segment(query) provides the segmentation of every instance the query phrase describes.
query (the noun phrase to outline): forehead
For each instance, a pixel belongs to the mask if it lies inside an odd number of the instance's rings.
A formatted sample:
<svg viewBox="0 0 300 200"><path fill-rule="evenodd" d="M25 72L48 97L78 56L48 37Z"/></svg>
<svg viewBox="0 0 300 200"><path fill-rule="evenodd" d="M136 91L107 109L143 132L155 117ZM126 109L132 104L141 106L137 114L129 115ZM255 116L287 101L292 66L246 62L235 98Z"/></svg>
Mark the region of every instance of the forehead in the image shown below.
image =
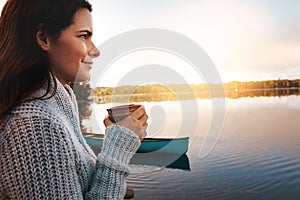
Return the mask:
<svg viewBox="0 0 300 200"><path fill-rule="evenodd" d="M89 10L85 8L81 8L75 13L72 26L77 29L84 29L92 31L93 29L93 25L92 16Z"/></svg>

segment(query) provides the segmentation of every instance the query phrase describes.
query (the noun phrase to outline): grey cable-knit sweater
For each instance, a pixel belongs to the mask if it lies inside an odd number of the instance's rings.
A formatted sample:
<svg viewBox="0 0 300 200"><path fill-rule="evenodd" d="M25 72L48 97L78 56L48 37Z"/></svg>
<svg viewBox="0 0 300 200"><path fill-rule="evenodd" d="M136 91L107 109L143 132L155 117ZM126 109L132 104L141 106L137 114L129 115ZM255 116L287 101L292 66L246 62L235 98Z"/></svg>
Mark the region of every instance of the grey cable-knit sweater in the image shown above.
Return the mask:
<svg viewBox="0 0 300 200"><path fill-rule="evenodd" d="M129 172L128 167L129 162L136 151L140 144L139 138L130 130L120 126L111 126L106 129L104 144L101 152L97 157L93 152L84 139L80 130L77 105L75 96L72 90L68 85L64 86L58 83L57 93L52 98L45 100L36 100L22 104L16 108L4 120L0 121L1 138L0 147L0 200L10 199L29 200L40 199L40 200L53 199L71 200L84 199L123 199L126 189L126 178ZM45 89L41 89L35 95L40 95L45 93Z"/></svg>

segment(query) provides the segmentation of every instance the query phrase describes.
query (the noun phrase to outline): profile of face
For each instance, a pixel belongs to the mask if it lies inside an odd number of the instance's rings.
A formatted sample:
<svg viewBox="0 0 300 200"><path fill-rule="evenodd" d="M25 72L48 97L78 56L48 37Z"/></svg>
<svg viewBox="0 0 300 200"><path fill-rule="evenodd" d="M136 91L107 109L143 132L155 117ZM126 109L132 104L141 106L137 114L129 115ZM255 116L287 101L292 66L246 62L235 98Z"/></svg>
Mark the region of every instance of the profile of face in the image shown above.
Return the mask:
<svg viewBox="0 0 300 200"><path fill-rule="evenodd" d="M93 27L92 16L88 9L82 8L75 13L72 24L64 29L61 33L58 38L48 37L47 34L43 33L40 30L37 34L37 41L41 48L48 53L49 58L50 62L50 66L53 73L63 85L70 82L77 82L86 81L89 77L93 62L93 58L94 58L100 55L99 49L97 49L92 41Z"/></svg>

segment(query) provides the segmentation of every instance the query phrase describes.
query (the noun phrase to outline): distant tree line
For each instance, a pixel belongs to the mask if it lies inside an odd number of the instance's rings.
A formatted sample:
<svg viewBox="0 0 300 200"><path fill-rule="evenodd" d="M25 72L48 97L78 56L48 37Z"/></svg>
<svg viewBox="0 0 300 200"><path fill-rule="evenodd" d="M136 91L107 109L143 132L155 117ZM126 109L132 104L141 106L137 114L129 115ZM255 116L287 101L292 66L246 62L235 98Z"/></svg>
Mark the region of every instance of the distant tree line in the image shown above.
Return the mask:
<svg viewBox="0 0 300 200"><path fill-rule="evenodd" d="M117 102L126 102L157 101L163 101L168 100L172 101L181 100L185 100L199 98L205 99L206 98L222 97L233 98L264 96L276 96L299 95L300 79L296 79L294 80L272 80L260 81L240 82L234 81L222 84L178 84L162 85L156 84L150 85L134 86L126 85L128 86L108 87L98 87L94 89L91 88L88 82L72 84L72 86L79 102L86 102L98 100L102 103Z"/></svg>
<svg viewBox="0 0 300 200"><path fill-rule="evenodd" d="M260 81L240 82L234 81L223 84L190 84L192 85L181 84L159 85L160 84L137 86L133 86L103 87L98 87L92 90L90 98L101 99L102 103L113 102L129 102L133 101L137 102L144 101L156 101L171 100L169 101L183 100L199 98L212 98L217 97L238 98L245 97L268 96L276 96L299 95L300 79L296 79L294 80L274 80Z"/></svg>

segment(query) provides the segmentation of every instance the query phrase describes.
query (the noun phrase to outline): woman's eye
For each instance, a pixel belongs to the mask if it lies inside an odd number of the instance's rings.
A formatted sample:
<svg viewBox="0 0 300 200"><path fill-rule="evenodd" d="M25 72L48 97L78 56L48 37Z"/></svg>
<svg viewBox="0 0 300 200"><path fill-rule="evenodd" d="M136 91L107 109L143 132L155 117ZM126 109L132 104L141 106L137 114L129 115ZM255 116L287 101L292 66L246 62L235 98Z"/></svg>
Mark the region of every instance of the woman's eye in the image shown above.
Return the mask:
<svg viewBox="0 0 300 200"><path fill-rule="evenodd" d="M89 31L79 31L82 33L79 33L79 38L81 38L85 40L89 39L92 35L93 34Z"/></svg>
<svg viewBox="0 0 300 200"><path fill-rule="evenodd" d="M83 34L83 35L78 36L86 40L88 37L88 35L87 34Z"/></svg>

